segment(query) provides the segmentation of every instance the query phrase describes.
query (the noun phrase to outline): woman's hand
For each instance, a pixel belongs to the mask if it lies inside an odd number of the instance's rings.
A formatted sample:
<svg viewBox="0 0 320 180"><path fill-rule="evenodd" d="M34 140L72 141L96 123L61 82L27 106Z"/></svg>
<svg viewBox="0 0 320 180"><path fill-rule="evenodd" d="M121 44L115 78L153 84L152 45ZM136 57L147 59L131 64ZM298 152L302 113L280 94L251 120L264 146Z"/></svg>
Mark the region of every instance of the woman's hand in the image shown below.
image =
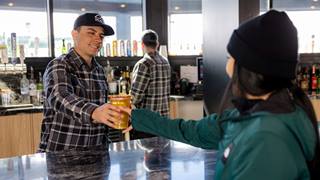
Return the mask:
<svg viewBox="0 0 320 180"><path fill-rule="evenodd" d="M131 124L129 127L122 131L123 134L128 132L132 130L133 128Z"/></svg>
<svg viewBox="0 0 320 180"><path fill-rule="evenodd" d="M121 111L127 113L131 118L131 113L132 109L127 107L122 106L118 106L118 107Z"/></svg>

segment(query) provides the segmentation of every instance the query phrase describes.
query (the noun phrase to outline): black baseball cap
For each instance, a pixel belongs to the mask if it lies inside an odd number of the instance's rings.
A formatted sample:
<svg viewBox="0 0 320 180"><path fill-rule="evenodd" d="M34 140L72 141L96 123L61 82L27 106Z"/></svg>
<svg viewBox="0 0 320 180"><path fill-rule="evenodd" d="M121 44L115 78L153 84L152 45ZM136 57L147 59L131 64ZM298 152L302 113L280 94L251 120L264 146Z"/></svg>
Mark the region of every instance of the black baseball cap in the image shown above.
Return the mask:
<svg viewBox="0 0 320 180"><path fill-rule="evenodd" d="M81 15L75 20L74 25L74 30L79 27L82 26L98 26L103 27L104 31L104 35L109 36L114 34L114 31L112 27L104 23L104 21L100 14L94 13L86 13Z"/></svg>

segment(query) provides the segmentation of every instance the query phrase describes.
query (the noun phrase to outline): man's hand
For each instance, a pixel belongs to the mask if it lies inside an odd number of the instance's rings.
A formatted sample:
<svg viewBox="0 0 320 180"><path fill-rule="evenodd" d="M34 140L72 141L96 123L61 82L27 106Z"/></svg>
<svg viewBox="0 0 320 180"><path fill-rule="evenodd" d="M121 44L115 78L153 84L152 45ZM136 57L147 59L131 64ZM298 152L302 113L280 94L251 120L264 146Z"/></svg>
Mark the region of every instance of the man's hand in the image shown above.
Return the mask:
<svg viewBox="0 0 320 180"><path fill-rule="evenodd" d="M105 124L110 127L114 128L116 127L115 124L119 123L119 122L121 118L121 110L119 109L120 108L107 103L100 106L94 110L91 116L94 121L93 122L101 123Z"/></svg>

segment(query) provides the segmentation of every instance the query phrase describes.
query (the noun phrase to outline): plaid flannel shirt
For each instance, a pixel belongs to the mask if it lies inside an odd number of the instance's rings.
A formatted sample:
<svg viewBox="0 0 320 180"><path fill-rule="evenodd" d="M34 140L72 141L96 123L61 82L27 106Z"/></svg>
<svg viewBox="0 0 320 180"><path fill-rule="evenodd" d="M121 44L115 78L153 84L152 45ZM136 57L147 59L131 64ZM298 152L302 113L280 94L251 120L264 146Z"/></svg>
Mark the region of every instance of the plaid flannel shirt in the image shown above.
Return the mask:
<svg viewBox="0 0 320 180"><path fill-rule="evenodd" d="M39 147L39 152L57 151L69 149L76 149L104 145L107 143L107 132L108 128L105 125L92 123L91 115L95 108L105 103L107 98L107 86L103 67L97 63L95 59L92 60L92 67L89 67L79 55L78 55L72 47L68 54L59 57L49 62L46 69L44 76L45 95L44 102L44 117L41 129L41 141Z"/></svg>
<svg viewBox="0 0 320 180"><path fill-rule="evenodd" d="M169 116L169 102L170 90L171 70L170 65L167 59L162 56L157 52L153 54L148 54L146 53L142 59L138 61L134 67L132 75L132 83L131 87L132 103L137 108L145 108L153 111L158 112L162 115Z"/></svg>

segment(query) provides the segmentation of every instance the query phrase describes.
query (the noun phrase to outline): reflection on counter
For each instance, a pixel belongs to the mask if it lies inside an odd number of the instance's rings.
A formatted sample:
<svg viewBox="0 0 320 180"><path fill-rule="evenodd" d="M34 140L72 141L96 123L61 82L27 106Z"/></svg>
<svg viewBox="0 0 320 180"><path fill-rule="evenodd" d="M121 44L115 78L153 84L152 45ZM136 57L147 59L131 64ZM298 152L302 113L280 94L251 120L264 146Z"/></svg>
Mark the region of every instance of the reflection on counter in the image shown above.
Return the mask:
<svg viewBox="0 0 320 180"><path fill-rule="evenodd" d="M216 151L209 150L205 150L162 138L150 138L147 139L116 143L110 144L108 152L104 147L97 148L93 150L73 151L65 151L58 153L43 153L4 159L0 159L0 179L40 179L44 178L55 179L76 179L74 178L105 179L115 180L122 179L153 179L151 180L164 179L213 179L214 171Z"/></svg>
<svg viewBox="0 0 320 180"><path fill-rule="evenodd" d="M62 153L46 153L47 174L49 179L85 179L89 177L91 179L104 179L108 177L110 170L110 159L109 154L106 147L102 147L91 150L85 150L76 152L67 150Z"/></svg>

